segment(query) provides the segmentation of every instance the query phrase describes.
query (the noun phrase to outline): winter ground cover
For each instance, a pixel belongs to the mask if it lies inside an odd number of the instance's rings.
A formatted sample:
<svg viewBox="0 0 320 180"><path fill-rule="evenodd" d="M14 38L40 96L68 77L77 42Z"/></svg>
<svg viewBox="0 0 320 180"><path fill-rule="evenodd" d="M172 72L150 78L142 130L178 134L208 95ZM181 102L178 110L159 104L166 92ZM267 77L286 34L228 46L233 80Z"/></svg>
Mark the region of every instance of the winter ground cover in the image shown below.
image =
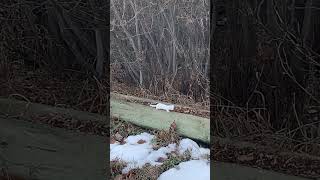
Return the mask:
<svg viewBox="0 0 320 180"><path fill-rule="evenodd" d="M197 143L190 139L186 138L181 140L177 143L173 143L162 147L154 148L154 144L155 136L145 132L135 135L129 136L121 142L115 141L110 144L110 160L124 163L122 170L121 169L122 174L128 174L136 169L140 169L146 167L146 165L150 165L153 167L159 167L166 166L171 163L168 168L162 168L163 171L159 175L158 180L188 179L209 180L210 178L210 163L209 158L210 154L210 150L205 148L200 147ZM180 157L178 156L184 157L183 160L173 163L172 157Z"/></svg>

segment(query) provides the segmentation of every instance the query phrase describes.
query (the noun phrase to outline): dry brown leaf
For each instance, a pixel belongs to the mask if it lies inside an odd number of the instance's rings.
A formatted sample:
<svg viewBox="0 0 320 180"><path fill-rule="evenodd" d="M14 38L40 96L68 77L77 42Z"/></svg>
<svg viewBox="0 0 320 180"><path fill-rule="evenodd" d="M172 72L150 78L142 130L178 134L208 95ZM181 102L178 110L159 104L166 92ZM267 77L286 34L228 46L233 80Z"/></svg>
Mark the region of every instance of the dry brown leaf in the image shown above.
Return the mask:
<svg viewBox="0 0 320 180"><path fill-rule="evenodd" d="M144 144L146 141L141 139L136 143L140 144Z"/></svg>
<svg viewBox="0 0 320 180"><path fill-rule="evenodd" d="M156 162L164 162L165 160L165 158L161 157L159 157Z"/></svg>

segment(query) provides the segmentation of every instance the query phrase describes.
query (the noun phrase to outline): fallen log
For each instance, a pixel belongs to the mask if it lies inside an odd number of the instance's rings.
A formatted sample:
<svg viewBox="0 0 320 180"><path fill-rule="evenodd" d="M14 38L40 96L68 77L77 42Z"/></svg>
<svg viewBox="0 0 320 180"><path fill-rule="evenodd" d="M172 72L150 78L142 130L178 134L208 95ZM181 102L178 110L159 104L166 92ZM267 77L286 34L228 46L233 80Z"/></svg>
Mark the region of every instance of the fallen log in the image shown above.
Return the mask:
<svg viewBox="0 0 320 180"><path fill-rule="evenodd" d="M110 111L112 116L131 123L142 127L160 130L168 130L173 122L175 122L177 126L177 131L180 135L188 137L192 139L199 140L206 143L210 143L210 120L206 118L199 117L187 114L157 110L151 107L135 103L128 102L124 99L112 98L110 102L111 107Z"/></svg>

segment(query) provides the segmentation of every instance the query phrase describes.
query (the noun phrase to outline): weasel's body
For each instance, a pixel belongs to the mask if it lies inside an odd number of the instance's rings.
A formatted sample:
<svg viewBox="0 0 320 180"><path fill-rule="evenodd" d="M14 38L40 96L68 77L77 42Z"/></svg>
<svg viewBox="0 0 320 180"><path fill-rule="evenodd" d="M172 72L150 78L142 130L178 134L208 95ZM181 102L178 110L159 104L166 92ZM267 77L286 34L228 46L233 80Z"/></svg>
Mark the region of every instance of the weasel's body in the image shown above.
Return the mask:
<svg viewBox="0 0 320 180"><path fill-rule="evenodd" d="M155 105L151 105L149 106L154 107L158 110L167 110L165 111L170 112L171 109L171 111L174 110L174 105L167 105L165 104L159 103Z"/></svg>

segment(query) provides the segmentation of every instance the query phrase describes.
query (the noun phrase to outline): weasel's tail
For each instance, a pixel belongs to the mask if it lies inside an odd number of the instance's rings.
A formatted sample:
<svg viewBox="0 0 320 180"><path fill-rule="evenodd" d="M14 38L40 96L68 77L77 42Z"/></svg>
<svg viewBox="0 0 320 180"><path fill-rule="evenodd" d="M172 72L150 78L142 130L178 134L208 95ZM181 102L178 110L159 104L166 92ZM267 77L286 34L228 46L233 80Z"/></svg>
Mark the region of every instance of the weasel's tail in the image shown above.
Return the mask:
<svg viewBox="0 0 320 180"><path fill-rule="evenodd" d="M156 107L156 105L151 105L153 104L149 105L152 107Z"/></svg>

